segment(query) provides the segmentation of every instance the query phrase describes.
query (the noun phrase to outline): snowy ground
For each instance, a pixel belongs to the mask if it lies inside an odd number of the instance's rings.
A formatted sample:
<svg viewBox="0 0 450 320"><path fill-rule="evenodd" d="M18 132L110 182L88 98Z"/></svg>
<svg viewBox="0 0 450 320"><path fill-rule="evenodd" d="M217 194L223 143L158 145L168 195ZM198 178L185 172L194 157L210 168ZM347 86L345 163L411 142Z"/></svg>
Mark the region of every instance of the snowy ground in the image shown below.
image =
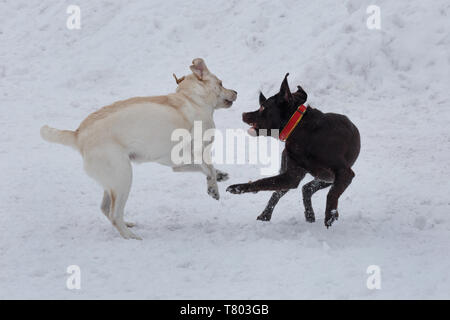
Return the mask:
<svg viewBox="0 0 450 320"><path fill-rule="evenodd" d="M448 0L431 1L228 1L75 1L81 8L82 30L66 29L66 8L72 1L0 1L0 298L169 298L318 299L450 298L450 180L449 123L450 119L450 5ZM223 79L224 85L239 91L238 99L232 109L215 113L217 128L246 128L239 114L257 107L257 93L261 88L267 96L275 93L285 73L289 71L291 88L301 83L310 96L309 102L322 110L347 114L360 128L363 149L354 169L357 177L340 200L340 220L328 231L322 223L326 191L319 192L312 201L319 221L312 225L305 223L299 190L291 191L279 204L270 223L255 221L270 196L270 192L237 196L225 193L226 185L260 177L259 167L247 165L220 166L231 174L231 180L220 185L221 199L219 203L207 196L204 177L194 174L173 174L170 169L153 164L135 166L132 192L126 208L130 220L137 222L136 231L144 241L124 241L99 210L102 190L84 174L79 154L67 148L42 142L38 129L44 124L73 130L91 112L114 101L134 96L163 94L176 89L171 73L186 74L192 58L203 57L211 70ZM81 290L66 289L66 267L73 264L81 266ZM366 7L372 3L381 7L381 30L368 30ZM379 265L382 277L382 290L367 290L367 266Z"/></svg>

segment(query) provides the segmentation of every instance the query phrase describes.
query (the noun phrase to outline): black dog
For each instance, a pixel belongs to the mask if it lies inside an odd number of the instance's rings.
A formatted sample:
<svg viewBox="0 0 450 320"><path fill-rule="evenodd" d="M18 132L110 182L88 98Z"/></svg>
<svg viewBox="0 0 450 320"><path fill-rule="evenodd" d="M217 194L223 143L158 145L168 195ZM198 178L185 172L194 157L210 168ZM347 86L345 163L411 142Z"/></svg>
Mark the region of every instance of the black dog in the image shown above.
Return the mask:
<svg viewBox="0 0 450 320"><path fill-rule="evenodd" d="M260 109L256 111L243 114L243 121L252 126L252 130L258 135L266 133L272 136L272 130L281 131L280 138L286 138L285 148L282 154L282 163L279 175L248 183L229 186L226 191L236 194L263 191L275 191L263 213L257 219L269 221L275 206L281 197L290 189L297 188L306 173L310 173L315 179L302 187L305 212L305 217L308 222L315 222L315 217L311 202L311 197L316 191L331 186L327 199L325 217L325 224L327 228L338 218L337 206L339 197L350 184L355 175L351 168L360 153L360 136L357 128L346 116L332 113L323 113L315 108L302 106L308 98L306 93L299 85L297 92L291 94L288 84L286 75L281 86L279 93L267 99L260 93L259 101Z"/></svg>

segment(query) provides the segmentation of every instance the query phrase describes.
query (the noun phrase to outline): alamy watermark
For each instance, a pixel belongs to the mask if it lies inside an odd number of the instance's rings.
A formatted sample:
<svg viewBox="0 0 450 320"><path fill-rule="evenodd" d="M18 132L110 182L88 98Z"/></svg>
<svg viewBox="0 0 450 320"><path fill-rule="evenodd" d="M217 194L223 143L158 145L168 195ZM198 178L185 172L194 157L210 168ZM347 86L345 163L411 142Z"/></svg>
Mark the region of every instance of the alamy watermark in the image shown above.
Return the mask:
<svg viewBox="0 0 450 320"><path fill-rule="evenodd" d="M366 21L366 25L368 29L373 30L380 30L381 28L381 10L379 6L375 5L369 5L366 10L366 13L369 14Z"/></svg>
<svg viewBox="0 0 450 320"><path fill-rule="evenodd" d="M69 30L80 29L81 29L81 10L79 6L77 5L69 5L66 10L66 13L69 14L66 21L66 26Z"/></svg>
<svg viewBox="0 0 450 320"><path fill-rule="evenodd" d="M81 288L81 270L79 266L77 265L71 265L67 267L66 271L69 275L69 276L66 281L66 285L67 289L72 290L80 290Z"/></svg>
<svg viewBox="0 0 450 320"><path fill-rule="evenodd" d="M366 281L366 285L369 290L380 290L381 288L381 268L377 265L371 265L367 267L366 273L370 275L369 276Z"/></svg>
<svg viewBox="0 0 450 320"><path fill-rule="evenodd" d="M171 152L171 160L175 166L206 163L207 164L256 164L261 165L260 172L263 175L272 175L278 173L280 165L280 142L278 139L278 130L271 130L271 138L267 137L267 130L259 130L259 137L254 138L248 135L244 129L227 129L223 131L212 128L203 130L202 121L194 121L194 125L192 130L182 129L176 129L172 132L171 139L175 144Z"/></svg>

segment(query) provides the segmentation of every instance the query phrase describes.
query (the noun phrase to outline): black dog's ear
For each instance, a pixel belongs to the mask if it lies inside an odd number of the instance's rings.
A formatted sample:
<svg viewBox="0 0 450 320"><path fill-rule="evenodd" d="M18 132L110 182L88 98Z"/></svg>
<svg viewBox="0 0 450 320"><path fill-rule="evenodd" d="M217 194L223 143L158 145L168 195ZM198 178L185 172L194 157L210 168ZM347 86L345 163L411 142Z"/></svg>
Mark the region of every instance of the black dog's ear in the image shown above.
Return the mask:
<svg viewBox="0 0 450 320"><path fill-rule="evenodd" d="M306 102L308 96L306 92L305 92L301 86L297 86L298 90L294 93L293 94L294 102L295 100L296 104L302 104L305 102Z"/></svg>
<svg viewBox="0 0 450 320"><path fill-rule="evenodd" d="M266 101L266 98L260 90L259 98L259 102L260 106Z"/></svg>
<svg viewBox="0 0 450 320"><path fill-rule="evenodd" d="M289 73L287 73L281 85L279 95L280 93L280 97L282 97L288 103L292 101L292 94L291 94L287 80Z"/></svg>

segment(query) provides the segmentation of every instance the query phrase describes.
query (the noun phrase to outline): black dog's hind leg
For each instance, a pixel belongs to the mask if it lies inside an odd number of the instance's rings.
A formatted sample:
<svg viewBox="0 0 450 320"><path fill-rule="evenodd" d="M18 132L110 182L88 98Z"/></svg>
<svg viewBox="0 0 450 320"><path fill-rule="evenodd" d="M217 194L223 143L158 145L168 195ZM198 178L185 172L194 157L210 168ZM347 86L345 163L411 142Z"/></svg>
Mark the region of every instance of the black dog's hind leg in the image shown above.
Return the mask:
<svg viewBox="0 0 450 320"><path fill-rule="evenodd" d="M303 200L305 211L305 217L306 221L311 223L316 221L315 220L315 215L312 206L311 198L314 193L318 191L331 185L333 183L326 182L316 179L314 179L302 187Z"/></svg>
<svg viewBox="0 0 450 320"><path fill-rule="evenodd" d="M262 213L257 217L257 220L266 221L270 221L273 211L279 200L282 197L288 192L288 190L285 190L281 191L277 191L273 193L266 207Z"/></svg>
<svg viewBox="0 0 450 320"><path fill-rule="evenodd" d="M337 220L339 215L337 210L338 202L339 198L352 181L352 180L355 175L353 171L349 168L344 168L346 169L341 169L337 171L335 181L329 192L327 196L326 210L325 215L325 225L327 228L331 226L334 221Z"/></svg>

